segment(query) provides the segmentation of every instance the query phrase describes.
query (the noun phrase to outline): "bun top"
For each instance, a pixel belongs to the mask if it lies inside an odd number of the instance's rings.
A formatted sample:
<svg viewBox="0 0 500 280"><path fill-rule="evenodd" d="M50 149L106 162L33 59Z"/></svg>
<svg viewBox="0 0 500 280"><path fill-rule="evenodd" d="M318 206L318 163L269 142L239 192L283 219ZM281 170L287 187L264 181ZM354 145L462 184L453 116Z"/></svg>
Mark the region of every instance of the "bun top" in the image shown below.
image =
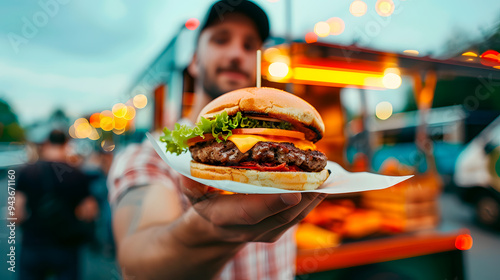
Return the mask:
<svg viewBox="0 0 500 280"><path fill-rule="evenodd" d="M297 96L282 90L264 87L260 88L252 87L231 91L215 99L202 109L197 120L199 121L201 117L209 119L216 115L225 111L231 116L239 112L247 116L258 116L274 118L289 122L293 125L296 130L304 133L307 140L314 142L320 140L323 136L325 128L322 118L315 108L305 101Z"/></svg>

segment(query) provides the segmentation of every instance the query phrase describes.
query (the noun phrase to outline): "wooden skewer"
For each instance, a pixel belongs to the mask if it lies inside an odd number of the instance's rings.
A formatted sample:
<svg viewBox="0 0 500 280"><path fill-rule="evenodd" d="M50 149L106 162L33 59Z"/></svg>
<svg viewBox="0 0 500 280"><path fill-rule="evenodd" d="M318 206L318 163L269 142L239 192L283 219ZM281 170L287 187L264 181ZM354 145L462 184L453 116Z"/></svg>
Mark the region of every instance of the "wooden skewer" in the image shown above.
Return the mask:
<svg viewBox="0 0 500 280"><path fill-rule="evenodd" d="M259 88L261 87L261 50L257 50L257 60L256 83L256 87Z"/></svg>

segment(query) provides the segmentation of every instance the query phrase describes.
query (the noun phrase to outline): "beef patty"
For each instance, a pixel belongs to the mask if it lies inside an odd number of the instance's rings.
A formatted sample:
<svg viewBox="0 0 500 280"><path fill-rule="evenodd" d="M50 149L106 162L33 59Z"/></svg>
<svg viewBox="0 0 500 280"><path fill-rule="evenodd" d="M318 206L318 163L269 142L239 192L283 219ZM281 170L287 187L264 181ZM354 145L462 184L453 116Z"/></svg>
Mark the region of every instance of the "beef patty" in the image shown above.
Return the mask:
<svg viewBox="0 0 500 280"><path fill-rule="evenodd" d="M227 141L219 143L214 140L204 142L200 142L194 145L189 148L191 152L193 159L198 162L215 165L230 166L236 166L243 162L253 161L259 163L268 163L278 165L284 163L292 166L296 166L305 171L312 172L318 172L324 169L327 163L327 159L326 155L319 151L313 150L302 150L297 148L291 143L263 142L259 142L251 149L244 153L239 150L233 142Z"/></svg>

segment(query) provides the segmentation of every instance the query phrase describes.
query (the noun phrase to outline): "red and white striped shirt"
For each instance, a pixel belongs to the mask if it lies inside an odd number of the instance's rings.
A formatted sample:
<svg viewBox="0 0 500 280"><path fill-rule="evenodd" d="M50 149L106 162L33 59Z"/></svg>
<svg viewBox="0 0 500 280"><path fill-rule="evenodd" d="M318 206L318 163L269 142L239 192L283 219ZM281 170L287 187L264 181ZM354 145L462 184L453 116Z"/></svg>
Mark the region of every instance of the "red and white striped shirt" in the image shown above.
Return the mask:
<svg viewBox="0 0 500 280"><path fill-rule="evenodd" d="M171 181L176 184L173 186L165 186L175 188L185 210L190 206L189 202L180 189L179 179L181 175L167 165L157 154L149 141L145 140L142 144L129 145L126 149L117 155L110 170L108 179L109 197L110 203L114 206L119 198L129 188L138 186L147 185L157 182L163 183ZM289 230L277 241L273 243L263 243L255 242L249 243L230 260L224 267L219 279L247 279L270 280L293 279L295 271L296 246L294 238L294 228Z"/></svg>

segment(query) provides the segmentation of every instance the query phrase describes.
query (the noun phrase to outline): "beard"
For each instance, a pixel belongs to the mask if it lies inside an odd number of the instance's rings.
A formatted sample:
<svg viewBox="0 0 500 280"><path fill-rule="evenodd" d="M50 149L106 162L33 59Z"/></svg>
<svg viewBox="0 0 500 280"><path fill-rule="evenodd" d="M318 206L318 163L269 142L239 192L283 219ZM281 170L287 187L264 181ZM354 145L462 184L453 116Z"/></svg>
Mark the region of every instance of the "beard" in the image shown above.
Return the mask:
<svg viewBox="0 0 500 280"><path fill-rule="evenodd" d="M199 81L204 90L210 97L210 98L214 99L230 91L238 89L245 87L251 86L251 84L242 85L237 82L230 82L224 89L221 85L217 84L215 76L224 71L232 71L239 72L245 76L250 77L248 73L242 70L236 63L233 63L227 67L218 67L215 72L214 77L210 77L206 67L202 67L200 72Z"/></svg>
<svg viewBox="0 0 500 280"><path fill-rule="evenodd" d="M226 92L227 91L222 90L213 79L207 78L209 79L202 79L202 85L205 92L209 95L211 99L214 99L220 96Z"/></svg>

